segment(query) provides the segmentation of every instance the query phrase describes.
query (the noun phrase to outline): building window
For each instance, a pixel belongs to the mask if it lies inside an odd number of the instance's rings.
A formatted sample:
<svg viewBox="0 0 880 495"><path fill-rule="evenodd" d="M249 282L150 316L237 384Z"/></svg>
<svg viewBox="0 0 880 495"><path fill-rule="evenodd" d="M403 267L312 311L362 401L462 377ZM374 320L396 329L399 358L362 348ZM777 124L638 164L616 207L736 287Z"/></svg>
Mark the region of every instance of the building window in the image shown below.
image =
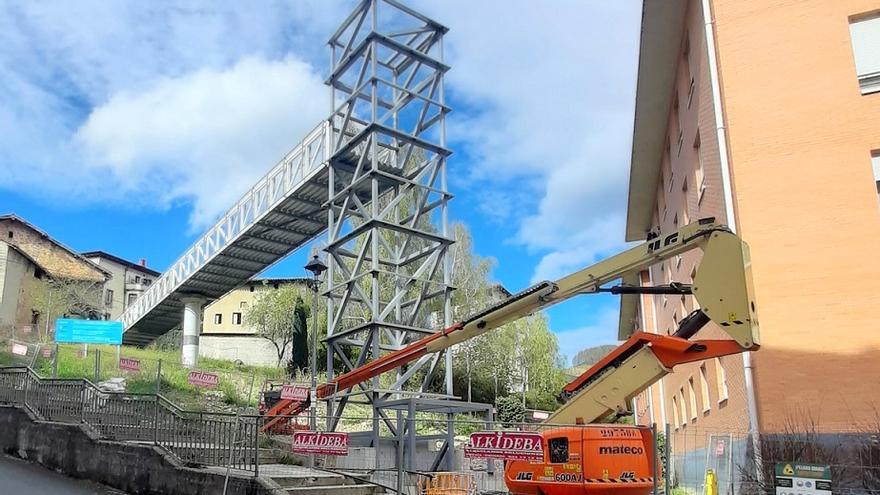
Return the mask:
<svg viewBox="0 0 880 495"><path fill-rule="evenodd" d="M689 218L689 212L688 189L688 184L686 178L683 183L682 190L682 195L683 199L682 203L681 220L681 225L686 225L690 223Z"/></svg>
<svg viewBox="0 0 880 495"><path fill-rule="evenodd" d="M673 419L673 423L676 430L678 429L680 424L679 417L678 400L674 395L672 398Z"/></svg>
<svg viewBox="0 0 880 495"><path fill-rule="evenodd" d="M696 421L697 417L697 403L694 382L694 378L690 377L688 381L689 404L691 416L690 415L691 421Z"/></svg>
<svg viewBox="0 0 880 495"><path fill-rule="evenodd" d="M135 276L134 279L134 283L137 284L141 282L141 277L139 276Z"/></svg>
<svg viewBox="0 0 880 495"><path fill-rule="evenodd" d="M214 316L213 320L214 324L218 324L216 325L222 324L222 314L218 313L217 312Z"/></svg>
<svg viewBox="0 0 880 495"><path fill-rule="evenodd" d="M718 391L718 400L719 404L727 400L728 398L728 388L726 371L723 366L719 358L714 358L714 362L716 371L716 379Z"/></svg>
<svg viewBox="0 0 880 495"><path fill-rule="evenodd" d="M703 413L705 414L709 413L711 408L709 392L709 386L707 380L706 366L704 362L699 368L700 374L701 399L703 407Z"/></svg>
<svg viewBox="0 0 880 495"><path fill-rule="evenodd" d="M679 309L682 316L683 317L689 313L686 306L685 301L685 297L683 294L680 298L680 302Z"/></svg>
<svg viewBox="0 0 880 495"><path fill-rule="evenodd" d="M695 179L694 183L696 187L698 203L699 205L702 201L706 187L705 185L704 166L702 154L700 136L698 131L694 144L694 150L696 159L695 168Z"/></svg>
<svg viewBox="0 0 880 495"><path fill-rule="evenodd" d="M105 295L105 305L112 305L113 303L113 290L107 289Z"/></svg>
<svg viewBox="0 0 880 495"><path fill-rule="evenodd" d="M880 91L880 12L875 12L868 16L864 16L850 21L850 30L852 46L859 85L862 95Z"/></svg>
<svg viewBox="0 0 880 495"><path fill-rule="evenodd" d="M244 301L241 301L240 304L240 309L247 309L248 305L248 303Z"/></svg>
<svg viewBox="0 0 880 495"><path fill-rule="evenodd" d="M13 231L8 231L8 238L11 239L15 236L14 235Z"/></svg>
<svg viewBox="0 0 880 495"><path fill-rule="evenodd" d="M675 139L676 147L675 147L677 155L680 155L683 139L683 129L681 121L681 113L679 110L679 103L678 92L676 92L673 103L673 120L675 127L674 126L672 137Z"/></svg>
<svg viewBox="0 0 880 495"><path fill-rule="evenodd" d="M132 293L128 294L128 305L130 306L134 304L137 299L138 295L137 293Z"/></svg>
<svg viewBox="0 0 880 495"><path fill-rule="evenodd" d="M695 91L695 77L691 66L690 51L690 41L688 35L685 40L684 51L683 49L684 62L687 73L688 86L687 99L687 108L690 109Z"/></svg>
<svg viewBox="0 0 880 495"><path fill-rule="evenodd" d="M682 426L687 426L687 414L685 398L685 392L683 386L679 391L679 395L680 417Z"/></svg>
<svg viewBox="0 0 880 495"><path fill-rule="evenodd" d="M871 157L873 173L878 196L880 196L880 150L876 150L872 152Z"/></svg>
<svg viewBox="0 0 880 495"><path fill-rule="evenodd" d="M242 315L240 312L233 312L232 315L232 324L235 325L241 325Z"/></svg>
<svg viewBox="0 0 880 495"><path fill-rule="evenodd" d="M143 283L145 286L149 286L151 284L151 280L146 278L144 278L143 281Z"/></svg>

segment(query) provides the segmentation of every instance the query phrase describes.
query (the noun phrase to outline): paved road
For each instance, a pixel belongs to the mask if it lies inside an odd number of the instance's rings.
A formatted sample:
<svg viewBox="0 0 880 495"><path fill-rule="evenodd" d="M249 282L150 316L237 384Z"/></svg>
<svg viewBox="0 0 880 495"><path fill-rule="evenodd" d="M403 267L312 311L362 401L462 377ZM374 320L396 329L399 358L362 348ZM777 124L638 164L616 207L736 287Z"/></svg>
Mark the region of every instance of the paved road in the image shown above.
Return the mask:
<svg viewBox="0 0 880 495"><path fill-rule="evenodd" d="M0 493L7 494L52 495L124 495L124 493L94 484L69 478L35 464L13 458L0 455Z"/></svg>

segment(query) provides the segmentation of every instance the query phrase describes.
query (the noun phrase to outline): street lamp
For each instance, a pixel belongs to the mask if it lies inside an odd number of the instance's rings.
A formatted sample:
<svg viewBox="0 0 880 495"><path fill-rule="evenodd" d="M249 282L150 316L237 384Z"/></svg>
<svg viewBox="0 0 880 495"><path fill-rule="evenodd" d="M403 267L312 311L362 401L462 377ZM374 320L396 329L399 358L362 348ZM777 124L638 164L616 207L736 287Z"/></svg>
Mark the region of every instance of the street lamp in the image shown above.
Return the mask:
<svg viewBox="0 0 880 495"><path fill-rule="evenodd" d="M313 274L313 279L312 288L314 292L314 296L312 308L313 318L313 326L311 338L310 367L311 381L310 394L311 404L310 427L312 431L316 431L316 420L317 410L316 405L317 399L316 395L317 379L317 342L318 320L318 298L321 274L327 270L327 266L319 259L318 255L314 255L312 259L306 264L304 268Z"/></svg>

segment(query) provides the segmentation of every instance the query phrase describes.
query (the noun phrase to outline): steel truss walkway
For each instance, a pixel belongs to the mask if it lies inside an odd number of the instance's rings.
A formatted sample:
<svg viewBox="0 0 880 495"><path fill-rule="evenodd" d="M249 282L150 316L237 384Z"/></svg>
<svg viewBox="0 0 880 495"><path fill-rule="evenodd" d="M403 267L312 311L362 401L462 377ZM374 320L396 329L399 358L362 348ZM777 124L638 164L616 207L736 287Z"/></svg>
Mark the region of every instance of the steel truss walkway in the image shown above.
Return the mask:
<svg viewBox="0 0 880 495"><path fill-rule="evenodd" d="M326 230L326 208L329 144L333 133L329 122L324 121L238 200L233 207L171 266L121 317L125 329L124 340L126 344L144 345L181 323L183 304L180 299L189 295L200 295L209 298L219 298Z"/></svg>
<svg viewBox="0 0 880 495"><path fill-rule="evenodd" d="M450 196L446 190L445 164L446 158L444 117L450 109L443 102L442 78L448 67L443 64L441 39L446 28L393 0L364 0L331 38L332 63L329 81L334 107L330 115L236 202L234 206L171 266L122 316L125 344L145 345L181 323L185 299L191 295L216 300L324 232L328 232L328 274L325 292L330 304L330 345L337 354L347 345L371 350L374 360L382 350L398 349L419 334L428 333L426 311L440 311L442 320L449 320L449 266L444 257L449 244L445 209ZM375 284L389 277L395 279L396 294L380 296ZM424 222L442 221L441 231L425 231ZM353 325L345 315L354 311L363 323Z"/></svg>

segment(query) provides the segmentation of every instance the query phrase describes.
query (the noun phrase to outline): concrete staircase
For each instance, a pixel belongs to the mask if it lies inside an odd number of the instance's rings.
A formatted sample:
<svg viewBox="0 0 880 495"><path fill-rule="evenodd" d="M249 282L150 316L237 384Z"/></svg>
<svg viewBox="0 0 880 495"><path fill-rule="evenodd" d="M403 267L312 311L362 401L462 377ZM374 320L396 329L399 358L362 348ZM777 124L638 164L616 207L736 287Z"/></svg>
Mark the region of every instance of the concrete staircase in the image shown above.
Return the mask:
<svg viewBox="0 0 880 495"><path fill-rule="evenodd" d="M281 465L260 466L262 471L290 495L376 495L386 492L383 488L360 480L355 477L315 470L299 466Z"/></svg>

